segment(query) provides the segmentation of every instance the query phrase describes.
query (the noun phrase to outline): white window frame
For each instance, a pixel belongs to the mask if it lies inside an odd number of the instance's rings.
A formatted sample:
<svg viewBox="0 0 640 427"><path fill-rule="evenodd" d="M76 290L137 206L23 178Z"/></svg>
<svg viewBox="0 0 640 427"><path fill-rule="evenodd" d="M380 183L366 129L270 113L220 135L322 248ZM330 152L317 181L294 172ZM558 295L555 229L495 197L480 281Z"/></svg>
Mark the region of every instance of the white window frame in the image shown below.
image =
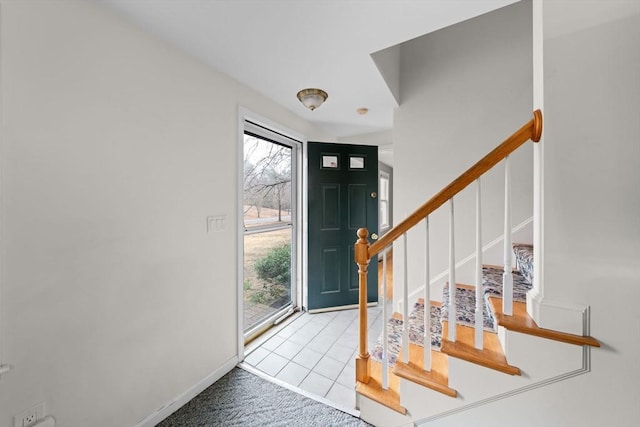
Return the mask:
<svg viewBox="0 0 640 427"><path fill-rule="evenodd" d="M303 232L305 225L303 208L306 201L303 178L304 169L303 152L306 148L306 140L304 136L280 124L251 111L245 107L239 106L238 114L236 150L237 164L236 187L236 222L237 244L236 258L237 272L237 330L238 344L237 348L239 361L243 361L245 349L244 313L243 306L244 291L243 284L244 238L245 234L243 209L244 203L243 197L244 179L244 138L246 122L250 122L279 134L290 143L296 140L296 148L292 153L292 161L295 166L292 181L295 187L295 192L292 196L295 200L295 212L291 220L293 224L292 233L292 250L294 254L292 269L292 301L294 307L302 307L303 301L303 270L305 263L304 239Z"/></svg>
<svg viewBox="0 0 640 427"><path fill-rule="evenodd" d="M386 224L380 223L379 227L380 227L379 233L381 234L387 231L391 228L390 220L390 206L389 199L391 180L390 176L387 172L381 171L379 173L379 209L381 210L384 202L386 205L386 216L387 222ZM383 189L384 187L382 181L386 179L386 194L383 194ZM381 219L383 216L381 212L378 213Z"/></svg>

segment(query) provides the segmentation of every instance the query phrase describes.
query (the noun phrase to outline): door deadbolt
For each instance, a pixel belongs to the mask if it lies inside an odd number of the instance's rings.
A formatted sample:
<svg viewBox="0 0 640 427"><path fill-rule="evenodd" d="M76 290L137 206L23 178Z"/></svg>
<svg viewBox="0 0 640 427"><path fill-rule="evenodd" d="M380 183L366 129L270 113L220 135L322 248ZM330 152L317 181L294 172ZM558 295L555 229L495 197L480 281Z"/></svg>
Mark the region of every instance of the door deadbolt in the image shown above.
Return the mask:
<svg viewBox="0 0 640 427"><path fill-rule="evenodd" d="M373 240L377 240L379 236L375 233L372 233L371 235L371 239Z"/></svg>
<svg viewBox="0 0 640 427"><path fill-rule="evenodd" d="M372 192L371 194L371 198L375 198L374 199L377 197L377 193L376 192Z"/></svg>

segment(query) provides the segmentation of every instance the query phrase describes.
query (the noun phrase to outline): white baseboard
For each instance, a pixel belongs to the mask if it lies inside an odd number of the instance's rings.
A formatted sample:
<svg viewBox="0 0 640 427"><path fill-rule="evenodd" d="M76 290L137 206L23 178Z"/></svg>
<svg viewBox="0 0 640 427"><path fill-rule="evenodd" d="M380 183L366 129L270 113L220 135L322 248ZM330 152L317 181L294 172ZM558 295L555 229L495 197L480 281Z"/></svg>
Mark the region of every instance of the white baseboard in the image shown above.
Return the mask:
<svg viewBox="0 0 640 427"><path fill-rule="evenodd" d="M234 368L238 363L238 357L234 356L217 369L170 402L165 405L135 425L135 427L153 427L168 417L183 406Z"/></svg>

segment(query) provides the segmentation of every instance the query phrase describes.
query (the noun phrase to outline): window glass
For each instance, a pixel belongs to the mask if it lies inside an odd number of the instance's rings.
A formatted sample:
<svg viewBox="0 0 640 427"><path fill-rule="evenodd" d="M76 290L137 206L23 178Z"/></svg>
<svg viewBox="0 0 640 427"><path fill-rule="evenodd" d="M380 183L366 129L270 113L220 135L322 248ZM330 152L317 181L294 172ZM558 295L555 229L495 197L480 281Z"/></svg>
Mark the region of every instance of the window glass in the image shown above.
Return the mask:
<svg viewBox="0 0 640 427"><path fill-rule="evenodd" d="M390 178L388 174L382 172L380 173L379 194L379 221L381 229L386 229L390 227L389 220L389 184Z"/></svg>

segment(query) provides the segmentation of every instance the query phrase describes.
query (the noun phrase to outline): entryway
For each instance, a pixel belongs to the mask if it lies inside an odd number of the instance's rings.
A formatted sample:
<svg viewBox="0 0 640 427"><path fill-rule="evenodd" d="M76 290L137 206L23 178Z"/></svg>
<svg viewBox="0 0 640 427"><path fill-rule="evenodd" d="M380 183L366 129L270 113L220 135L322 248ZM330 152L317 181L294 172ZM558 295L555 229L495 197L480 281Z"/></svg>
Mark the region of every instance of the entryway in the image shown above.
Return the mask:
<svg viewBox="0 0 640 427"><path fill-rule="evenodd" d="M348 307L357 303L358 284L353 251L357 229L365 225L374 236L390 225L390 175L378 176L377 147L319 143L308 143L308 180L302 178L302 144L266 126L244 120L243 171L242 288L243 343L244 365L312 396L322 398L349 412L355 411L355 361L358 349L359 317L357 309ZM369 283L371 287L367 300L373 305L367 310L370 327L369 347L373 347L382 331L383 323L380 318L383 307L378 305L377 266L371 265ZM299 211L307 196L309 232L308 240L309 292L302 299L301 236L302 216ZM304 302L306 308L342 308L342 310L312 313L296 311ZM338 239L332 242L329 237L311 235L315 223L320 233L335 234ZM378 223L379 213L384 223ZM357 298L350 299L354 290ZM315 264L314 257L321 261Z"/></svg>
<svg viewBox="0 0 640 427"><path fill-rule="evenodd" d="M351 413L355 410L355 360L357 355L359 318L357 309L344 310L312 314L306 312L268 332L250 345L247 349L245 364L296 389L300 389L315 397L319 397L330 401L332 405ZM368 307L368 319L370 323L368 342L369 349L374 347L382 331L382 305ZM388 262L387 277L388 288L392 289L392 263ZM379 281L382 282L382 267L381 262L377 269Z"/></svg>
<svg viewBox="0 0 640 427"><path fill-rule="evenodd" d="M355 362L358 338L358 313L356 309L313 314L305 313L284 327L248 355L244 362L269 375L294 387L298 387L316 397L320 397L343 406L351 411L355 410ZM378 307L371 307L368 315L374 319L378 317L381 311Z"/></svg>

